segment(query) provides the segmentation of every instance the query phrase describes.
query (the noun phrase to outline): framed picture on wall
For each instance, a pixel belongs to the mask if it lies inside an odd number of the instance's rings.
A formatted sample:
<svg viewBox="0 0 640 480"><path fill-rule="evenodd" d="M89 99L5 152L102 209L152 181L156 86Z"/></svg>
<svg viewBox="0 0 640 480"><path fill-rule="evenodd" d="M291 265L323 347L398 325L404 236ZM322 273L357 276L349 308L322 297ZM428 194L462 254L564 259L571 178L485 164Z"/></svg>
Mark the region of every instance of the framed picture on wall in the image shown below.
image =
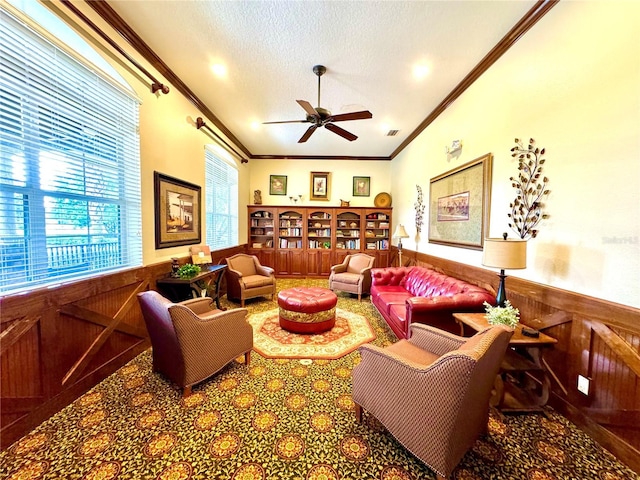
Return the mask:
<svg viewBox="0 0 640 480"><path fill-rule="evenodd" d="M286 195L287 191L287 176L283 175L270 175L270 192L269 190L270 195Z"/></svg>
<svg viewBox="0 0 640 480"><path fill-rule="evenodd" d="M474 249L482 249L484 236L488 231L491 187L492 165L492 155L489 153L485 155L430 180L429 219L429 242L434 243Z"/></svg>
<svg viewBox="0 0 640 480"><path fill-rule="evenodd" d="M330 172L311 172L310 185L310 200L317 200L328 201L330 198Z"/></svg>
<svg viewBox="0 0 640 480"><path fill-rule="evenodd" d="M201 187L163 174L156 171L154 175L155 225L155 237L156 249L166 248L183 245L198 244L201 240L201 218L200 214L201 198Z"/></svg>
<svg viewBox="0 0 640 480"><path fill-rule="evenodd" d="M353 196L357 196L368 197L370 196L370 177L354 176L353 179Z"/></svg>

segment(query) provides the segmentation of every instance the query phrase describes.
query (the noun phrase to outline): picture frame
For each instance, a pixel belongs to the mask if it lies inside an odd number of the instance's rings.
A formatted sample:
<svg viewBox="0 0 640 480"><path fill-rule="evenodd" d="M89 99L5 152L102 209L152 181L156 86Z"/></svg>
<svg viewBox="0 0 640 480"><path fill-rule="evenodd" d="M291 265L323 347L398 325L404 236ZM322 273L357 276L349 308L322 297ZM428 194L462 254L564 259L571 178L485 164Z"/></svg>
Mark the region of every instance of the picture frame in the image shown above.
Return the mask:
<svg viewBox="0 0 640 480"><path fill-rule="evenodd" d="M432 243L481 250L483 246L484 237L488 232L492 174L492 154L488 153L461 166L435 177L430 180L429 204L429 229L428 242Z"/></svg>
<svg viewBox="0 0 640 480"><path fill-rule="evenodd" d="M352 195L360 197L370 197L370 177L358 176L353 176L353 188Z"/></svg>
<svg viewBox="0 0 640 480"><path fill-rule="evenodd" d="M287 191L287 175L270 175L270 181L269 186L270 184L269 195L286 195Z"/></svg>
<svg viewBox="0 0 640 480"><path fill-rule="evenodd" d="M166 175L156 171L154 175L155 228L155 239L156 249L166 248L184 245L198 244L201 240L201 187L197 185Z"/></svg>
<svg viewBox="0 0 640 480"><path fill-rule="evenodd" d="M330 182L330 172L311 172L310 183L310 200L330 201L330 191L331 187Z"/></svg>

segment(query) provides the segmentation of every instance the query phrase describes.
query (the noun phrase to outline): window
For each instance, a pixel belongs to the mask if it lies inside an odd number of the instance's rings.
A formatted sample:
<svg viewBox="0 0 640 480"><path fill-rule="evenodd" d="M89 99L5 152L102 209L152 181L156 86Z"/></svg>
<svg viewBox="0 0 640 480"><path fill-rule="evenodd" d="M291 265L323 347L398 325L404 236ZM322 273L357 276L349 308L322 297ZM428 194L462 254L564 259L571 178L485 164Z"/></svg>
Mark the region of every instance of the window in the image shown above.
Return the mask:
<svg viewBox="0 0 640 480"><path fill-rule="evenodd" d="M208 149L205 149L205 186L206 230L206 241L212 250L235 246L238 242L238 171L236 166L229 163L218 156Z"/></svg>
<svg viewBox="0 0 640 480"><path fill-rule="evenodd" d="M140 225L141 213L138 123L138 102L132 95L50 42L12 14L0 8L0 293L17 290L120 268L142 264Z"/></svg>

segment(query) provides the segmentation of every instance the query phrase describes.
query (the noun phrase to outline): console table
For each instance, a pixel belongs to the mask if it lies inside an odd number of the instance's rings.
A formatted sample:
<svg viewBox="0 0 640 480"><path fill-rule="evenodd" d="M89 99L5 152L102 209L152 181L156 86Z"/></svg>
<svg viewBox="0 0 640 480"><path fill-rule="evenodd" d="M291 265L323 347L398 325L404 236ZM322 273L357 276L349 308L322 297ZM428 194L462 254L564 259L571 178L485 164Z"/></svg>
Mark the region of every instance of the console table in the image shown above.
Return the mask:
<svg viewBox="0 0 640 480"><path fill-rule="evenodd" d="M538 337L525 336L522 332L522 325L518 324L515 329L495 383L495 391L490 404L505 412L519 412L542 411L542 407L548 402L550 387L550 378L542 360L545 349L553 346L558 340L540 332ZM466 326L477 332L488 327L489 325L484 313L454 313L454 318L459 325L463 336Z"/></svg>
<svg viewBox="0 0 640 480"><path fill-rule="evenodd" d="M216 302L216 307L220 310L226 310L220 306L219 296L220 286L222 276L228 265L210 265L202 268L201 273L189 278L183 278L168 276L156 280L156 285L168 298L174 302L178 302L193 298L209 296Z"/></svg>

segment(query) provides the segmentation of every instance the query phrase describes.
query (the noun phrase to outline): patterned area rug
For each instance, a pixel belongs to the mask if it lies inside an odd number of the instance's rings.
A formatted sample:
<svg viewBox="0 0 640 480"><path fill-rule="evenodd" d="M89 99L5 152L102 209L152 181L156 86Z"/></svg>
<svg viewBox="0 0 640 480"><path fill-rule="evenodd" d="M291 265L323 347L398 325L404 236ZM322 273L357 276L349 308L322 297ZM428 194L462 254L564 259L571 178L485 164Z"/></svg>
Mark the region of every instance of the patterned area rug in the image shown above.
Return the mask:
<svg viewBox="0 0 640 480"><path fill-rule="evenodd" d="M351 371L360 359L357 350L335 360L268 359L254 352L249 366L234 361L210 379L196 386L192 396L182 400L180 391L152 370L151 352L145 352L0 454L0 479L165 480L434 480L434 474L394 439L376 419L365 413L363 424L356 423L351 395ZM639 480L639 476L618 462L614 457L555 411L549 409L543 414L503 416L492 410L487 436L477 441L454 471L452 480ZM359 302L348 294L338 294L338 307L367 317L377 337L373 343L384 347L396 339L369 301ZM258 299L247 304L251 314L274 309L274 302ZM297 286L301 281L278 279L278 288ZM306 285L327 286L327 280L304 280ZM225 306L231 308L239 306L222 299Z"/></svg>
<svg viewBox="0 0 640 480"><path fill-rule="evenodd" d="M321 334L306 335L288 332L280 327L278 309L251 315L248 319L254 330L254 350L263 356L269 358L325 359L332 360L337 359L351 352L361 345L375 339L375 335L368 322L364 316L341 309L336 309L336 322L334 327L330 330Z"/></svg>

